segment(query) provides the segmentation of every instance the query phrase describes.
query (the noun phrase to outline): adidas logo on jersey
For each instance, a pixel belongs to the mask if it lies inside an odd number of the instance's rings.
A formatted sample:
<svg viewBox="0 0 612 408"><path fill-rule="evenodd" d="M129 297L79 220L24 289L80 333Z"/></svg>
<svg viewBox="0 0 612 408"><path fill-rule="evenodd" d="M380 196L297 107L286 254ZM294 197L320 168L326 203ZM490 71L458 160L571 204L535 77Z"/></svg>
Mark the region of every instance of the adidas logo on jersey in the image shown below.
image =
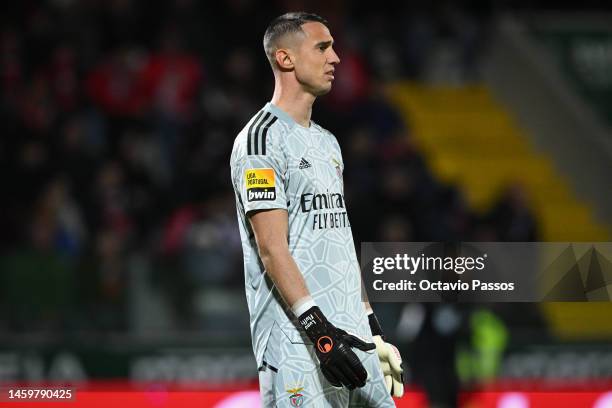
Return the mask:
<svg viewBox="0 0 612 408"><path fill-rule="evenodd" d="M300 170L312 167L312 166L307 160L302 157L300 162L299 164L299 168Z"/></svg>

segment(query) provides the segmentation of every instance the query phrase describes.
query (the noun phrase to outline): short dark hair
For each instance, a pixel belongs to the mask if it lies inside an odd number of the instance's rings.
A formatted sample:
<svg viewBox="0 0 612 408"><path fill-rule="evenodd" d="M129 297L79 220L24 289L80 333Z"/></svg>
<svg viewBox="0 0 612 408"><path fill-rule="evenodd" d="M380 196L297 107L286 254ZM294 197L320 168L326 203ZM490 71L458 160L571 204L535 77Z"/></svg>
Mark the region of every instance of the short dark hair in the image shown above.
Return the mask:
<svg viewBox="0 0 612 408"><path fill-rule="evenodd" d="M278 44L278 40L288 34L303 32L301 25L310 22L318 22L328 27L328 22L323 18L313 13L301 12L289 12L276 18L270 23L265 32L263 40L263 44L266 55L273 68L275 67L275 54Z"/></svg>

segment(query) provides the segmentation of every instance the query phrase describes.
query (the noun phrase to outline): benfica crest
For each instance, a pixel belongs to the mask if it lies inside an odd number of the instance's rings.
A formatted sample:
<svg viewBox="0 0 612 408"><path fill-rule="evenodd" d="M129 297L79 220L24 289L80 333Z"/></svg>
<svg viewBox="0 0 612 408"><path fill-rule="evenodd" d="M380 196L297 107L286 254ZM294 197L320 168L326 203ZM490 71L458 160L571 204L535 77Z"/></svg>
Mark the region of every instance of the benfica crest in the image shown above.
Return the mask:
<svg viewBox="0 0 612 408"><path fill-rule="evenodd" d="M290 403L292 407L298 407L302 406L304 399L304 395L300 393L304 388L302 387L298 387L296 388L292 388L287 390L287 392L291 394L289 397Z"/></svg>

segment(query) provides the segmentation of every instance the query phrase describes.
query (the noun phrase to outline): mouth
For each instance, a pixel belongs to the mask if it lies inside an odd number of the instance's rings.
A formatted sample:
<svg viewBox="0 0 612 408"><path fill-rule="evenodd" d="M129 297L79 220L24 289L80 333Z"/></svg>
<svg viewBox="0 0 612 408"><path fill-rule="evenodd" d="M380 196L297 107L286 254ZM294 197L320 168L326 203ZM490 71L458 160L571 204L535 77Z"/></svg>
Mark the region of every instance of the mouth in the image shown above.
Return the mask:
<svg viewBox="0 0 612 408"><path fill-rule="evenodd" d="M325 73L325 75L329 77L333 80L335 78L334 75L334 70L330 70Z"/></svg>

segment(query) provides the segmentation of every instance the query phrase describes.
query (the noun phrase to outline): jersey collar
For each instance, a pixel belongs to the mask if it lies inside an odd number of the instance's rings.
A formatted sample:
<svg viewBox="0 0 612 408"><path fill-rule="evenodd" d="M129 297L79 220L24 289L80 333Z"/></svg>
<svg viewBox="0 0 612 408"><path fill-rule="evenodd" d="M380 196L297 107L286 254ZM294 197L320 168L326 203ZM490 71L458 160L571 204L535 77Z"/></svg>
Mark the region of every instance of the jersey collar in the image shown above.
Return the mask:
<svg viewBox="0 0 612 408"><path fill-rule="evenodd" d="M310 129L303 126L299 124L288 114L275 105L270 102L267 102L264 109L270 112L293 127L294 125L307 130ZM310 127L312 127L313 123L311 119L310 123Z"/></svg>

